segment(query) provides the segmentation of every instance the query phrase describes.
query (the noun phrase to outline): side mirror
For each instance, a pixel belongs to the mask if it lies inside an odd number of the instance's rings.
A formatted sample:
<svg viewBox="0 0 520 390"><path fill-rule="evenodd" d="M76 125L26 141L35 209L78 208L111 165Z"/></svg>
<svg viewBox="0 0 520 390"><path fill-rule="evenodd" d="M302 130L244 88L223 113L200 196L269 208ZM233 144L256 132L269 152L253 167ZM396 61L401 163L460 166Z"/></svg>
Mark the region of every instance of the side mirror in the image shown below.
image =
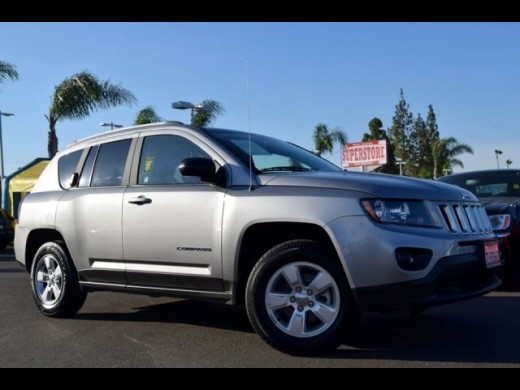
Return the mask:
<svg viewBox="0 0 520 390"><path fill-rule="evenodd" d="M207 182L213 184L217 184L218 181L217 176L217 169L214 161L208 158L185 158L181 163L179 167L180 171L183 176L199 177L202 181Z"/></svg>

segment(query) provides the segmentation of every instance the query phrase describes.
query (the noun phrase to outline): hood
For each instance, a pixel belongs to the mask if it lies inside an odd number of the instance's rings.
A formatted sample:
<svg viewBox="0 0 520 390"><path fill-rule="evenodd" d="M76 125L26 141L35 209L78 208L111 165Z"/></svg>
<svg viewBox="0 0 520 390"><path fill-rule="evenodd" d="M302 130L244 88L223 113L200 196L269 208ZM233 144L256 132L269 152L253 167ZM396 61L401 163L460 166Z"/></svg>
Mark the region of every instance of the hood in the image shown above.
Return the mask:
<svg viewBox="0 0 520 390"><path fill-rule="evenodd" d="M411 178L391 175L371 173L347 172L306 172L301 173L267 174L259 175L260 184L270 186L309 187L349 190L366 193L375 197L401 199L418 199L440 201L477 201L476 197L470 192L459 187L436 181Z"/></svg>
<svg viewBox="0 0 520 390"><path fill-rule="evenodd" d="M485 207L488 214L492 215L504 213L507 213L510 207L516 207L520 206L520 199L516 198L507 197L505 198L481 198L481 201Z"/></svg>

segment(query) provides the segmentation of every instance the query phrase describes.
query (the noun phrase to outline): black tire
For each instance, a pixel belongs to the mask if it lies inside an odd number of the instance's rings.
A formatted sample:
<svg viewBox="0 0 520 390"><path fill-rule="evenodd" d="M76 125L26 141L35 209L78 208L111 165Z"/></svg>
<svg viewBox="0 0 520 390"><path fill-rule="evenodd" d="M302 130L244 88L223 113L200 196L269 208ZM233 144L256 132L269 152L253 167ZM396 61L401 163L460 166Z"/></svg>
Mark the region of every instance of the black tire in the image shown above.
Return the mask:
<svg viewBox="0 0 520 390"><path fill-rule="evenodd" d="M34 300L41 313L47 316L61 318L74 316L80 310L84 303L87 294L81 291L79 285L77 272L63 243L59 242L47 242L39 248L34 258L31 271L31 288Z"/></svg>
<svg viewBox="0 0 520 390"><path fill-rule="evenodd" d="M357 325L360 312L355 302L345 274L336 257L328 252L316 242L309 240L294 240L278 245L266 253L253 268L246 287L246 308L251 323L256 332L269 344L280 351L297 355L310 355L337 348L344 339L345 335ZM289 274L298 275L297 282L289 283ZM328 281L322 285L328 287L319 288L318 279ZM271 297L282 296L280 303ZM331 319L321 320L329 315ZM292 326L293 322L301 326Z"/></svg>

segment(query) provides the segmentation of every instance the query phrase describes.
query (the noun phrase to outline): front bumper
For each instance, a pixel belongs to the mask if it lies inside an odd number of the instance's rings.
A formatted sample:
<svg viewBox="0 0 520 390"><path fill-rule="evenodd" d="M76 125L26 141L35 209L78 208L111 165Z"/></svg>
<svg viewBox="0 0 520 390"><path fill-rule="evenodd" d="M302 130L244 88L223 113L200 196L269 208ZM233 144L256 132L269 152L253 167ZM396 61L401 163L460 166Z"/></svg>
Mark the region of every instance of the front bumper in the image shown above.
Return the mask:
<svg viewBox="0 0 520 390"><path fill-rule="evenodd" d="M450 256L440 259L426 277L411 281L385 285L353 289L356 299L361 309L368 311L385 311L421 308L460 301L480 296L492 291L501 286L501 281L496 275L496 269L487 270L479 256L472 254L463 254L465 255Z"/></svg>
<svg viewBox="0 0 520 390"><path fill-rule="evenodd" d="M367 311L405 310L449 303L481 296L499 287L502 281L496 276L497 269L486 269L484 242L496 240L495 234L450 234L445 229L427 228L416 228L403 226L375 224L366 217L349 217L336 220L328 225L350 285L360 308ZM397 262L397 250L405 248L417 249L431 252L431 261L422 269L403 269Z"/></svg>

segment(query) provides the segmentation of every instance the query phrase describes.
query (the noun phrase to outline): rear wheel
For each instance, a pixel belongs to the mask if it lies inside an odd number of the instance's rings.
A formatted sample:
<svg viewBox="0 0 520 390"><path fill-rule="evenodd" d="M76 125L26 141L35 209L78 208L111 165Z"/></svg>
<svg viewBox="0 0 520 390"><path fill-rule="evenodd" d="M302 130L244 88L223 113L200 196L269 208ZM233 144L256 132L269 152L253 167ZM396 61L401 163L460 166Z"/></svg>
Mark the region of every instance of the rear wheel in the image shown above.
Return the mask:
<svg viewBox="0 0 520 390"><path fill-rule="evenodd" d="M76 270L62 243L58 242L48 242L41 246L37 252L34 259L31 272L31 282L33 297L38 308L44 315L52 317L67 317L75 315L82 307L86 298L86 294L80 290Z"/></svg>
<svg viewBox="0 0 520 390"><path fill-rule="evenodd" d="M336 258L323 249L318 243L308 240L295 240L278 245L263 256L256 265L250 275L246 290L246 305L249 318L254 328L267 343L282 351L297 354L316 353L335 348L341 343L346 332L355 326L360 316L345 275Z"/></svg>

